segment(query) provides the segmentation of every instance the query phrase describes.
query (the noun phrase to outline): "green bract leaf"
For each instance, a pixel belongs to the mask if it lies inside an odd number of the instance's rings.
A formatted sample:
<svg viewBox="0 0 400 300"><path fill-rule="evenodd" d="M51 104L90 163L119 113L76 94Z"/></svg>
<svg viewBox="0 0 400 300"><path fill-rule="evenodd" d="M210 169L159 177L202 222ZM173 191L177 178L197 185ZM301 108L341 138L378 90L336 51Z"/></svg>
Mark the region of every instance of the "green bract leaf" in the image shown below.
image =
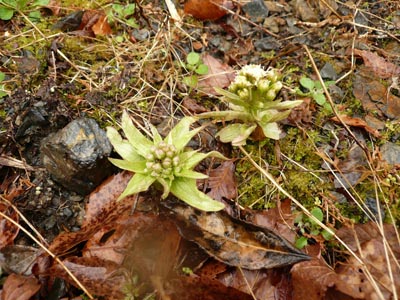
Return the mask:
<svg viewBox="0 0 400 300"><path fill-rule="evenodd" d="M124 159L130 161L136 161L140 159L141 157L136 151L131 144L127 141L123 140L117 130L111 127L107 127L107 136L114 148L117 153Z"/></svg>
<svg viewBox="0 0 400 300"><path fill-rule="evenodd" d="M197 117L202 118L215 118L223 120L223 121L240 120L244 122L252 120L252 116L249 112L235 111L227 110L229 111L218 111L208 112L197 115Z"/></svg>
<svg viewBox="0 0 400 300"><path fill-rule="evenodd" d="M217 211L221 210L226 206L222 203L214 200L205 194L199 191L197 188L195 179L192 179L179 177L174 180L171 186L171 193L191 206L205 211Z"/></svg>
<svg viewBox="0 0 400 300"><path fill-rule="evenodd" d="M126 197L140 192L145 191L153 184L156 179L148 175L144 175L142 174L136 173L129 182L126 188L123 193L119 196L118 200L121 200Z"/></svg>
<svg viewBox="0 0 400 300"><path fill-rule="evenodd" d="M260 124L259 124L262 129L265 136L272 139L278 140L281 132L277 123L264 123L260 122Z"/></svg>
<svg viewBox="0 0 400 300"><path fill-rule="evenodd" d="M214 87L214 90L218 93L226 97L226 100L232 104L244 107L249 107L249 103L248 103L244 101L236 94L226 90L216 87Z"/></svg>
<svg viewBox="0 0 400 300"><path fill-rule="evenodd" d="M132 146L140 155L145 156L149 153L149 150L154 144L143 135L133 124L131 119L126 111L124 111L122 117L122 128L128 140Z"/></svg>
<svg viewBox="0 0 400 300"><path fill-rule="evenodd" d="M191 150L193 151L188 151L181 154L180 155L179 157L182 164L182 168L185 169L191 169L195 167L199 162L208 157L214 157L222 159L228 159L220 153L216 151L212 151L207 153L199 153L198 150Z"/></svg>
<svg viewBox="0 0 400 300"><path fill-rule="evenodd" d="M302 77L300 80L300 84L304 87L311 91L315 86L315 82L309 78L306 77Z"/></svg>
<svg viewBox="0 0 400 300"><path fill-rule="evenodd" d="M156 127L151 124L149 124L151 130L154 143L155 144L157 144L161 142L162 140L162 138L158 131Z"/></svg>
<svg viewBox="0 0 400 300"><path fill-rule="evenodd" d="M130 161L117 159L109 158L110 162L119 168L137 173L144 173L144 171L146 167L146 161L143 157L141 161Z"/></svg>
<svg viewBox="0 0 400 300"><path fill-rule="evenodd" d="M190 125L194 123L197 119L193 117L183 117L179 122L170 132L165 139L168 144L174 145L176 149L178 152L182 150L196 134L204 128L205 127L200 127L190 131Z"/></svg>
<svg viewBox="0 0 400 300"><path fill-rule="evenodd" d="M208 176L204 174L195 171L184 169L183 169L179 172L175 173L175 175L177 178L182 177L194 179L204 179L208 178Z"/></svg>
<svg viewBox="0 0 400 300"><path fill-rule="evenodd" d="M231 142L232 144L237 146L240 145L245 145L247 139L257 126L258 125L236 124L232 124L227 126L218 132L216 136L219 137L222 142L227 143Z"/></svg>

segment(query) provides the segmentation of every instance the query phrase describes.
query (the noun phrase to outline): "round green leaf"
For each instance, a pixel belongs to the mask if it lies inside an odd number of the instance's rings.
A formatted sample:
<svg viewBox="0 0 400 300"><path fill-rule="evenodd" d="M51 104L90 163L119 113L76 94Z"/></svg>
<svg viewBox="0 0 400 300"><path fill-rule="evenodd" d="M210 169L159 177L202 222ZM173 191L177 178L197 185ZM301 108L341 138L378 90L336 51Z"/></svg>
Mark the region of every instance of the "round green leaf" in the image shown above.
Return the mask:
<svg viewBox="0 0 400 300"><path fill-rule="evenodd" d="M204 64L200 64L195 70L196 73L200 75L205 75L207 74L209 69L208 70L208 66Z"/></svg>
<svg viewBox="0 0 400 300"><path fill-rule="evenodd" d="M311 211L311 214L317 219L321 222L322 222L323 218L323 214L322 210L318 207L314 207ZM312 220L310 220L314 223L316 223Z"/></svg>
<svg viewBox="0 0 400 300"><path fill-rule="evenodd" d="M325 104L326 100L325 95L321 93L315 93L312 95L314 99L317 103L318 104L322 106Z"/></svg>
<svg viewBox="0 0 400 300"><path fill-rule="evenodd" d="M190 52L187 56L186 60L188 64L195 65L199 64L200 62L200 55L198 53L194 52Z"/></svg>
<svg viewBox="0 0 400 300"><path fill-rule="evenodd" d="M303 77L300 79L300 83L301 85L309 90L312 90L313 89L315 85L314 81L309 78L305 77Z"/></svg>
<svg viewBox="0 0 400 300"><path fill-rule="evenodd" d="M301 249L305 247L306 245L307 247L308 242L306 237L301 237L297 239L295 243L296 248Z"/></svg>

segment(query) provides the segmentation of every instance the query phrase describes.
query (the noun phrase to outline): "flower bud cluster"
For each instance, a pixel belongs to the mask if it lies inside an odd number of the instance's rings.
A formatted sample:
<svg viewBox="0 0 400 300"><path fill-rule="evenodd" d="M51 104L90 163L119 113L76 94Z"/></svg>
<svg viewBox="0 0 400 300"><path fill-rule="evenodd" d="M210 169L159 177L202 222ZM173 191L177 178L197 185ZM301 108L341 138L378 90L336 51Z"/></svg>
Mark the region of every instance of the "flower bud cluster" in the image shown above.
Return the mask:
<svg viewBox="0 0 400 300"><path fill-rule="evenodd" d="M278 93L282 87L282 83L278 80L279 78L279 73L276 69L272 69L265 70L259 65L246 65L241 69L233 82L229 87L229 91L238 95L242 101L254 101L253 97L255 93L259 94L259 97L256 97L258 101L273 101Z"/></svg>
<svg viewBox="0 0 400 300"><path fill-rule="evenodd" d="M179 163L180 163L178 154L174 145L169 144L163 141L161 141L158 145L154 145L150 150L150 153L146 157L146 167L145 172L146 172L153 177L160 178L173 178L174 170L179 171Z"/></svg>

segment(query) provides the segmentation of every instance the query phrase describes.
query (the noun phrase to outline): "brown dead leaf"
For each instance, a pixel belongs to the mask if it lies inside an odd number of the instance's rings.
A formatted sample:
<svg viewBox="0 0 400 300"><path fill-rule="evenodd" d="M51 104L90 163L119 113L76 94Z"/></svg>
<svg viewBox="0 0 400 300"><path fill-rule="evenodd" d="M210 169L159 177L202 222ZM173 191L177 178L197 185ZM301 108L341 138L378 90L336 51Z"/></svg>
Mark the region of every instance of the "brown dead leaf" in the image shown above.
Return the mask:
<svg viewBox="0 0 400 300"><path fill-rule="evenodd" d="M28 276L32 274L32 268L38 256L41 255L42 251L32 247L21 245L10 245L5 247L0 250L0 267L8 273L15 273Z"/></svg>
<svg viewBox="0 0 400 300"><path fill-rule="evenodd" d="M400 75L400 66L396 66L396 65L392 63L387 61L375 53L365 50L354 49L354 54L361 56L364 62L365 66L371 68L374 73L379 77L384 79Z"/></svg>
<svg viewBox="0 0 400 300"><path fill-rule="evenodd" d="M68 268L89 292L94 295L107 297L105 298L109 300L119 300L124 299L125 295L122 291L122 288L126 280L122 272L118 272L120 269L120 265L93 257L88 258L86 257L70 257L67 259L63 260L64 265ZM59 264L55 264L48 270L48 274L52 275L52 276L61 278L74 285L77 285Z"/></svg>
<svg viewBox="0 0 400 300"><path fill-rule="evenodd" d="M371 127L363 120L359 118L352 117L345 115L340 115L341 120L347 125L355 127L363 128L364 129L375 137L378 138L382 137L378 130L375 129ZM338 117L334 117L330 119L335 122L340 124L341 122Z"/></svg>
<svg viewBox="0 0 400 300"><path fill-rule="evenodd" d="M304 254L293 246L283 238L277 235L267 228L258 226L239 220L229 217L225 212L209 213L202 212L181 204L169 202L162 203L174 213L174 220L177 224L182 236L196 243L205 250L208 254L225 263L232 266L239 266L243 268L250 269L273 268L293 264L297 262L309 259L308 255Z"/></svg>
<svg viewBox="0 0 400 300"><path fill-rule="evenodd" d="M32 298L39 290L41 285L37 279L33 276L26 276L14 274L10 274L4 282L2 291L0 295L2 300L28 300Z"/></svg>
<svg viewBox="0 0 400 300"><path fill-rule="evenodd" d="M207 179L208 187L211 190L206 194L216 200L222 200L223 198L228 199L235 199L237 196L237 184L235 174L235 164L231 161L224 161L220 166L210 171L208 181Z"/></svg>
<svg viewBox="0 0 400 300"><path fill-rule="evenodd" d="M19 231L19 228L12 223L8 221L4 218L0 216L0 249L8 245L11 245L16 237ZM4 203L0 203L0 211L5 215L17 222L19 221L18 215L15 210L11 207Z"/></svg>
<svg viewBox="0 0 400 300"><path fill-rule="evenodd" d="M90 194L86 208L85 218L81 227L81 230L77 232L63 233L57 236L53 241L49 248L54 254L62 254L76 245L81 242L89 239L106 225L111 224L116 220L125 215L129 215L131 209L135 201L135 196L127 197L120 201L115 201L123 191L132 176L132 174L128 172L121 172L121 173L111 176Z"/></svg>
<svg viewBox="0 0 400 300"><path fill-rule="evenodd" d="M203 53L202 56L203 63L208 66L209 71L208 74L199 79L198 89L204 93L214 95L219 95L214 89L214 87L224 88L228 87L235 77L235 71L228 65L215 58L207 53Z"/></svg>
<svg viewBox="0 0 400 300"><path fill-rule="evenodd" d="M105 11L93 10L86 10L83 15L82 17L82 21L78 29L83 32L87 32L89 36L91 33L95 35L107 35L112 33L111 27L110 26L107 21L107 17L104 12Z"/></svg>
<svg viewBox="0 0 400 300"><path fill-rule="evenodd" d="M293 283L293 300L318 300L325 299L325 294L329 287L334 286L337 280L337 276L335 272L331 269L324 263L316 259L308 261L299 263L293 266L291 270L291 274Z"/></svg>
<svg viewBox="0 0 400 300"><path fill-rule="evenodd" d="M258 211L246 210L246 220L251 223L264 227L268 228L272 230L292 243L296 242L295 241L296 233L292 228L294 227L294 220L296 216L291 212L291 203L290 198L282 201L277 207L262 211Z"/></svg>
<svg viewBox="0 0 400 300"><path fill-rule="evenodd" d="M193 98L189 97L185 97L183 100L182 105L190 111L194 113L200 113L208 111L204 106L198 104Z"/></svg>
<svg viewBox="0 0 400 300"><path fill-rule="evenodd" d="M201 20L216 20L221 18L227 14L227 12L224 8L228 9L232 9L233 5L232 1L222 0L188 0L184 6L184 13L191 15L195 18Z"/></svg>

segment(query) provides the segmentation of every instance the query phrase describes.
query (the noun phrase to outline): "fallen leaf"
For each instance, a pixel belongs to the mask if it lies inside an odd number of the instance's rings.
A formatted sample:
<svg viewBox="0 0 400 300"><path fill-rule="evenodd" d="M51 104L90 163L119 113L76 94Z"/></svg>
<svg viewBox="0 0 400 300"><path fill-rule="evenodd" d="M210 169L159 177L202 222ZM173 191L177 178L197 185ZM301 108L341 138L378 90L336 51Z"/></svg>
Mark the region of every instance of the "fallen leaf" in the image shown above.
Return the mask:
<svg viewBox="0 0 400 300"><path fill-rule="evenodd" d="M31 276L26 276L14 274L10 274L7 278L3 284L3 287L1 295L1 300L28 300L32 298L39 290L41 286L39 282L35 277Z"/></svg>
<svg viewBox="0 0 400 300"><path fill-rule="evenodd" d="M104 296L109 300L123 300L125 295L122 291L122 288L126 280L125 276L120 271L120 265L93 257L88 258L84 257L70 257L62 261L63 263L75 276L80 282L91 294L99 296ZM70 283L76 286L76 284L66 272L59 264L55 263L52 267L48 269L47 273L52 276L61 278Z"/></svg>
<svg viewBox="0 0 400 300"><path fill-rule="evenodd" d="M325 299L325 294L329 287L333 287L337 280L337 274L325 264L318 259L314 259L309 261L299 263L293 266L290 273L292 277L293 283L293 300L318 300Z"/></svg>
<svg viewBox="0 0 400 300"><path fill-rule="evenodd" d="M392 63L387 61L375 53L365 50L354 49L354 54L361 56L364 62L365 66L371 68L374 73L379 77L384 79L389 78L394 76L398 76L400 73L400 66L396 66L396 65Z"/></svg>
<svg viewBox="0 0 400 300"><path fill-rule="evenodd" d="M221 18L227 14L227 9L232 9L233 5L232 1L222 0L188 0L184 6L184 13L191 15L195 18L201 20L216 20Z"/></svg>
<svg viewBox="0 0 400 300"><path fill-rule="evenodd" d="M237 184L235 174L235 164L231 161L226 161L216 168L211 170L208 175L209 175L207 182L208 187L210 190L207 195L216 200L222 200L223 198L228 199L235 199L237 196Z"/></svg>
<svg viewBox="0 0 400 300"><path fill-rule="evenodd" d="M132 176L132 174L128 172L121 172L121 173L111 176L90 194L85 212L85 218L81 226L81 230L77 232L61 233L54 239L49 248L54 254L61 254L66 252L81 242L89 239L98 231L108 224L113 224L114 221L124 215L128 215L137 197L133 196L127 197L120 201L117 201L117 199L124 189Z"/></svg>
<svg viewBox="0 0 400 300"><path fill-rule="evenodd" d="M202 59L203 63L208 66L208 70L209 70L208 74L200 78L198 85L198 89L204 93L214 95L219 95L214 89L214 87L223 88L221 89L228 87L235 77L235 71L228 65L215 58L207 53L202 53Z"/></svg>
<svg viewBox="0 0 400 300"><path fill-rule="evenodd" d="M182 236L196 243L206 251L211 256L229 265L250 269L273 268L293 264L304 260L308 260L309 256L292 246L288 241L272 232L271 230L229 217L225 212L209 213L198 211L182 204L164 201L163 204L171 210L174 219Z"/></svg>
<svg viewBox="0 0 400 300"><path fill-rule="evenodd" d="M10 245L5 247L0 250L0 267L8 273L15 273L28 276L32 274L32 267L36 260L39 255L43 252L35 248L27 246L21 245Z"/></svg>
<svg viewBox="0 0 400 300"><path fill-rule="evenodd" d="M112 30L107 20L107 17L104 13L102 16L101 14L98 20L92 27L92 29L95 35L110 35L112 32Z"/></svg>
<svg viewBox="0 0 400 300"><path fill-rule="evenodd" d="M342 121L347 125L355 127L363 128L364 129L375 137L380 139L381 135L378 130L375 129L371 127L363 120L359 118L352 117L345 115L340 115L340 117L341 121L336 116L330 119L333 121L340 124L341 122Z"/></svg>
<svg viewBox="0 0 400 300"><path fill-rule="evenodd" d="M208 111L204 106L198 104L197 101L190 97L185 97L182 102L182 105L190 111L194 113L200 113Z"/></svg>
<svg viewBox="0 0 400 300"><path fill-rule="evenodd" d="M18 234L19 230L19 228L9 221L4 218L0 216L0 249L8 245L11 245ZM18 215L14 209L4 203L0 203L0 211L5 215L9 217L18 223L19 217L18 219Z"/></svg>

